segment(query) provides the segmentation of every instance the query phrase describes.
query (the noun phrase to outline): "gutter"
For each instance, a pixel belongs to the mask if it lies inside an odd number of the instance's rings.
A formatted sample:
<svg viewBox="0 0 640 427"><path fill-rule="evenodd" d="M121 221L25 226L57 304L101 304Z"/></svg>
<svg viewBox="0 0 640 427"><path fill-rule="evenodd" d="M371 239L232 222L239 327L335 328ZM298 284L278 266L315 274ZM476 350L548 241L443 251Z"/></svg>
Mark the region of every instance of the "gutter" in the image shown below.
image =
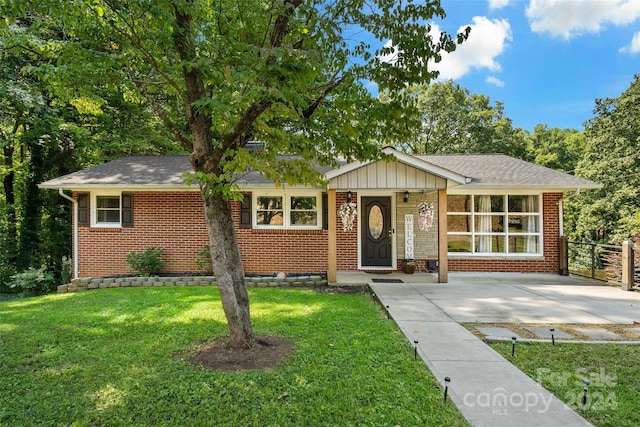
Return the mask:
<svg viewBox="0 0 640 427"><path fill-rule="evenodd" d="M564 217L563 207L564 201L568 200L579 195L581 191L580 187L575 189L574 193L573 193L563 197L558 201L559 219L559 236L564 236L564 224L563 215Z"/></svg>
<svg viewBox="0 0 640 427"><path fill-rule="evenodd" d="M77 200L69 196L64 193L62 188L59 188L58 191L59 195L69 201L73 204L73 256L73 278L76 279L78 278L78 220L78 204Z"/></svg>

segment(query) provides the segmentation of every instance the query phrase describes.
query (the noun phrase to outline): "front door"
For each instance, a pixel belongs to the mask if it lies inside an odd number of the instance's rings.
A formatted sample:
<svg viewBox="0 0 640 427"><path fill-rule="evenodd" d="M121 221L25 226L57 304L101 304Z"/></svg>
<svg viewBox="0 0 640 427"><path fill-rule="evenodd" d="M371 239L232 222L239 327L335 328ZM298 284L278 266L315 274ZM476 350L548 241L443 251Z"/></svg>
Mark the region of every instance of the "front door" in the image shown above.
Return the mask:
<svg viewBox="0 0 640 427"><path fill-rule="evenodd" d="M393 231L391 223L391 197L361 197L361 213L363 217L361 223L361 263L362 267L392 267L392 246Z"/></svg>

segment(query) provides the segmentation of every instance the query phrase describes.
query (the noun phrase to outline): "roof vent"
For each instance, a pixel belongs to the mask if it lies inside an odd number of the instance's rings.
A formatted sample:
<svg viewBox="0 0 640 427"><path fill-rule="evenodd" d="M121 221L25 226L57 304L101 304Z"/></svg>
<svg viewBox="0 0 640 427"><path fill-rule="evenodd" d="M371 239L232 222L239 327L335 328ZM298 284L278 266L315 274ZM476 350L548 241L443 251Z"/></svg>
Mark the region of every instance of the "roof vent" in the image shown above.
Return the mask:
<svg viewBox="0 0 640 427"><path fill-rule="evenodd" d="M245 144L244 149L250 151L265 151L266 146L266 142L256 141L250 141Z"/></svg>

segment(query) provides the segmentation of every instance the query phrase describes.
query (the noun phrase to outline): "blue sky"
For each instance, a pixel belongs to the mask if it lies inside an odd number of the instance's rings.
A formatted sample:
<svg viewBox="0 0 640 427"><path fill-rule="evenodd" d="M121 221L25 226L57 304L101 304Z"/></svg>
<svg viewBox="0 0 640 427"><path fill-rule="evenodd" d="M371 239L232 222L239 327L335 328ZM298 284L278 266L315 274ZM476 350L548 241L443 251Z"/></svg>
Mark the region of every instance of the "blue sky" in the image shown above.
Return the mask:
<svg viewBox="0 0 640 427"><path fill-rule="evenodd" d="M640 73L640 0L441 0L448 17L436 23L440 30L453 34L468 25L472 27L469 40L437 65L443 80L452 79L471 92L488 96L492 102L499 101L504 104L505 115L513 120L513 126L532 131L538 122L552 127L582 129L585 121L592 118L596 98L616 98L629 87L635 74Z"/></svg>

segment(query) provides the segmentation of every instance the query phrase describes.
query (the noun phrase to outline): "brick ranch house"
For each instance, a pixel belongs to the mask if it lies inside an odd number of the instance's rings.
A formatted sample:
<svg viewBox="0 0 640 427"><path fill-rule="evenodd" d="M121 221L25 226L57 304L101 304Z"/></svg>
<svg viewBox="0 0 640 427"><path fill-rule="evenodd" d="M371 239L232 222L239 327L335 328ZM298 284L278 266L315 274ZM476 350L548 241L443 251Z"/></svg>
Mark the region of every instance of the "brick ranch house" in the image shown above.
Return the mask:
<svg viewBox="0 0 640 427"><path fill-rule="evenodd" d="M323 187L291 186L271 182L256 172L239 177L237 182L244 197L243 202L232 202L237 234L246 273L272 275L275 271L290 274L326 274L329 282L335 282L337 271L386 272L400 270L404 259L414 259L420 269L437 266L439 282L446 282L448 272L528 272L559 273L559 239L562 234L562 204L565 192L598 188L597 183L500 154L462 155L409 155L388 147L383 150L396 160L346 163L335 169L324 169L327 185ZM188 156L135 156L120 159L44 182L40 188L57 190L74 204L74 277L103 277L130 273L125 254L154 246L164 248L164 273L197 272L196 258L208 242L199 187L185 184L183 175L191 170ZM356 204L357 215L352 229L346 231L337 210L348 199ZM422 202L430 203L433 208L433 225L427 230L421 230L417 205ZM73 192L70 198L63 190Z"/></svg>

